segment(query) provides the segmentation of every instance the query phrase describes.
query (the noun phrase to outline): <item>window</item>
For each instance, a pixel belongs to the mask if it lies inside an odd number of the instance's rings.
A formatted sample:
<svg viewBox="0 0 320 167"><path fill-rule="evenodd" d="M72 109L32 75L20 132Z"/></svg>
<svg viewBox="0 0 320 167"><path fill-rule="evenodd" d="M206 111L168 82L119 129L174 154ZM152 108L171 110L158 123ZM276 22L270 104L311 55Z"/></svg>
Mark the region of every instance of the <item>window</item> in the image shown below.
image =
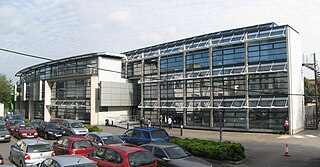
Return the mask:
<svg viewBox="0 0 320 167"><path fill-rule="evenodd" d="M161 158L167 157L163 150L157 147L154 147L154 152L153 152L155 157L158 158L163 159Z"/></svg>
<svg viewBox="0 0 320 167"><path fill-rule="evenodd" d="M146 145L145 146L141 146L144 148L150 151L151 152L152 152L152 148L154 147Z"/></svg>
<svg viewBox="0 0 320 167"><path fill-rule="evenodd" d="M127 136L128 136L132 137L133 135L133 130L130 130L125 133Z"/></svg>
<svg viewBox="0 0 320 167"><path fill-rule="evenodd" d="M150 135L149 132L145 132L144 130L143 134L145 137L146 138L150 139Z"/></svg>
<svg viewBox="0 0 320 167"><path fill-rule="evenodd" d="M105 151L105 148L100 148L102 147L98 148L94 151L91 153L90 152L90 156L98 159L103 159L103 155Z"/></svg>
<svg viewBox="0 0 320 167"><path fill-rule="evenodd" d="M50 167L50 165L52 161L52 159L46 159L46 160L42 162L41 167Z"/></svg>
<svg viewBox="0 0 320 167"><path fill-rule="evenodd" d="M81 141L77 141L73 143L73 148L77 149L78 148L89 148L93 147L91 141L85 140Z"/></svg>
<svg viewBox="0 0 320 167"><path fill-rule="evenodd" d="M132 134L132 137L139 138L141 138L141 135L139 131L134 130Z"/></svg>
<svg viewBox="0 0 320 167"><path fill-rule="evenodd" d="M105 154L105 158L103 159L109 162L118 164L122 163L123 159L122 159L121 155L114 150L109 148L107 148Z"/></svg>
<svg viewBox="0 0 320 167"><path fill-rule="evenodd" d="M69 139L65 138L65 140L64 138L62 144L64 147L68 147L69 145Z"/></svg>

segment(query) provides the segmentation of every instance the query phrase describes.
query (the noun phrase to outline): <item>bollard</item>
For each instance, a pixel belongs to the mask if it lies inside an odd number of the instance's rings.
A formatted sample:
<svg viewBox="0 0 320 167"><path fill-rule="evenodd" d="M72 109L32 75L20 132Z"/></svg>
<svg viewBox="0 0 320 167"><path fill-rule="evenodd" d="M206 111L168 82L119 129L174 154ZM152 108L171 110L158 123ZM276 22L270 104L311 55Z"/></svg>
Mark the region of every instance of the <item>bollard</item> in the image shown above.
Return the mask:
<svg viewBox="0 0 320 167"><path fill-rule="evenodd" d="M129 122L127 122L127 129L129 129Z"/></svg>
<svg viewBox="0 0 320 167"><path fill-rule="evenodd" d="M113 121L112 119L111 126L113 126Z"/></svg>
<svg viewBox="0 0 320 167"><path fill-rule="evenodd" d="M181 125L180 134L182 137L183 133L183 125Z"/></svg>

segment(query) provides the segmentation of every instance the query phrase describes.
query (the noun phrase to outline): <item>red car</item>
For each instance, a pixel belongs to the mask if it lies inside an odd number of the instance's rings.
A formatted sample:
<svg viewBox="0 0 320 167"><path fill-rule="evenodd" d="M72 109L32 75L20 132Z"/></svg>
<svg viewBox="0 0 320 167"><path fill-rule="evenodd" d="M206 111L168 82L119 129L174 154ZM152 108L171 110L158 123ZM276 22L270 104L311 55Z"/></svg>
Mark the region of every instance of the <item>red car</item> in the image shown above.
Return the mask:
<svg viewBox="0 0 320 167"><path fill-rule="evenodd" d="M20 123L16 125L15 126L13 133L14 134L12 135L18 139L33 138L38 138L38 134L36 130L31 123Z"/></svg>
<svg viewBox="0 0 320 167"><path fill-rule="evenodd" d="M51 119L50 122L56 123L60 126L62 126L62 125L64 121L62 118L53 118L55 119Z"/></svg>
<svg viewBox="0 0 320 167"><path fill-rule="evenodd" d="M73 155L75 154L79 155L86 156L91 152L94 150L94 146L90 140L82 136L63 136L58 140L55 142L54 142L52 146L56 155L73 154Z"/></svg>
<svg viewBox="0 0 320 167"><path fill-rule="evenodd" d="M152 153L145 149L141 147L136 147L131 145L123 144L117 144L113 145L104 145L96 148L93 152L88 155L88 158L95 162L99 167L127 167L129 166L134 167L155 167L157 166L157 162Z"/></svg>
<svg viewBox="0 0 320 167"><path fill-rule="evenodd" d="M6 122L6 126L10 133L10 135L13 135L13 133L15 125L19 123L19 121L15 120L9 120Z"/></svg>

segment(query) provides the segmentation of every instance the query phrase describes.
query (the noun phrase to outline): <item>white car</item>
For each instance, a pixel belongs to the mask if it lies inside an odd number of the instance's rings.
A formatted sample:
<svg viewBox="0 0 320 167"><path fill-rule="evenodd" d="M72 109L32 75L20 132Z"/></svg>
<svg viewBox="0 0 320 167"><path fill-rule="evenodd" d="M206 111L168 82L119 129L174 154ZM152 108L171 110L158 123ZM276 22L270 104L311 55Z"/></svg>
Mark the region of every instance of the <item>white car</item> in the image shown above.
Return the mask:
<svg viewBox="0 0 320 167"><path fill-rule="evenodd" d="M14 163L21 167L27 167L31 166L35 163L40 163L45 159L54 156L55 154L50 144L44 140L39 138L35 139L23 139L19 141L15 144L11 146L9 158L10 162Z"/></svg>

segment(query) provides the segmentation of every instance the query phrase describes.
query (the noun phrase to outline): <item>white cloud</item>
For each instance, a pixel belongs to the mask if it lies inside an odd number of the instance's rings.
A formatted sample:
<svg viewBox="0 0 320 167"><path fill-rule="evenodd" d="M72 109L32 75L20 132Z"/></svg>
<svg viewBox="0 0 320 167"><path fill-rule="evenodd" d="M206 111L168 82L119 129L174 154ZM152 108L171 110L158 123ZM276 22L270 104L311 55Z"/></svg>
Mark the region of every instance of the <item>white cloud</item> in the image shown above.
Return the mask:
<svg viewBox="0 0 320 167"><path fill-rule="evenodd" d="M130 16L128 11L116 11L114 12L113 12L109 15L107 16L107 20L114 22L125 24L128 23L129 19L130 21L131 16Z"/></svg>

